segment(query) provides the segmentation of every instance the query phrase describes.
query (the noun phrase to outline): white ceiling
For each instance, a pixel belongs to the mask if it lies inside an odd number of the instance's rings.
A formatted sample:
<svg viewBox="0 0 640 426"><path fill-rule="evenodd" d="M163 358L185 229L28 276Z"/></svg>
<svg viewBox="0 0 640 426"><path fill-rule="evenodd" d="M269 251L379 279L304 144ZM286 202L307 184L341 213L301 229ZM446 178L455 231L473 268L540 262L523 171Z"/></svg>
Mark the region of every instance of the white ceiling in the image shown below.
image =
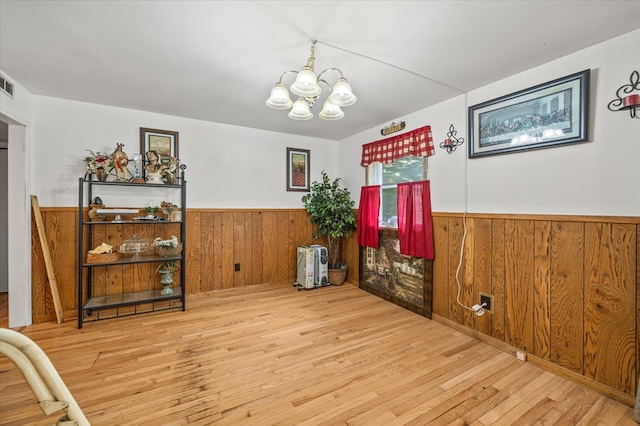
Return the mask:
<svg viewBox="0 0 640 426"><path fill-rule="evenodd" d="M279 132L337 140L392 121L423 108L614 37L640 28L640 1L268 1L0 1L0 68L33 94L103 104ZM304 66L310 53L311 39L317 39L315 71L336 66L343 71L359 101L345 110L345 119L327 122L317 117L325 92L314 109L314 119L306 122L288 119L286 112L269 109L264 104L281 73ZM325 75L332 84L338 73L330 72ZM292 83L292 74L284 83Z"/></svg>

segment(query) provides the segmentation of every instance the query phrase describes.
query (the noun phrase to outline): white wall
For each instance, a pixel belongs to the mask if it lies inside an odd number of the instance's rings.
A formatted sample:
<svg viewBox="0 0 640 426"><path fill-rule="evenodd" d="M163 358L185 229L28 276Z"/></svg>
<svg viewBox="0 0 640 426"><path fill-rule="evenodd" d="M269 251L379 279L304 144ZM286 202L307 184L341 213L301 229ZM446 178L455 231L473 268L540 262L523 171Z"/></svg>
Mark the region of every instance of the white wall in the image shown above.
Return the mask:
<svg viewBox="0 0 640 426"><path fill-rule="evenodd" d="M286 192L286 147L310 149L311 180L319 179L322 168L332 175L336 174L337 143L333 141L296 136L120 108L38 96L34 96L34 119L33 192L38 195L41 206L75 206L78 202L78 179L85 173L87 149L111 153L118 143L124 143L124 150L130 157L140 151L139 128L144 127L179 132L179 157L186 166L188 208L302 208L301 192ZM159 202L165 199L169 202L172 192L154 190L143 195L137 191L126 197L120 192L102 197L107 207L144 206L150 200Z"/></svg>
<svg viewBox="0 0 640 426"><path fill-rule="evenodd" d="M27 326L32 323L31 310L31 263L30 194L31 188L30 169L32 95L19 84L15 83L14 99L0 91L0 120L9 124L8 137L7 181L8 191L8 220L9 226L7 239L11 242L8 247L9 327ZM4 73L6 77L15 82L12 77Z"/></svg>
<svg viewBox="0 0 640 426"><path fill-rule="evenodd" d="M619 87L628 83L632 70L640 71L640 60L637 54L640 43L640 30L638 30L476 90L435 106L395 120L405 120L408 130L431 124L436 145L445 139L450 124L454 124L459 136L465 137L465 144L450 155L438 147L436 155L429 158L429 177L431 181L433 210L437 212L465 211L481 213L549 214L640 216L640 119L631 119L628 112L610 112L607 107ZM591 68L591 103L589 142L546 149L472 159L467 159L467 107L545 82ZM379 131L384 124L340 142L339 147L340 164L339 172L355 197L359 199L360 186L364 184L364 172L359 166L362 144L381 139Z"/></svg>

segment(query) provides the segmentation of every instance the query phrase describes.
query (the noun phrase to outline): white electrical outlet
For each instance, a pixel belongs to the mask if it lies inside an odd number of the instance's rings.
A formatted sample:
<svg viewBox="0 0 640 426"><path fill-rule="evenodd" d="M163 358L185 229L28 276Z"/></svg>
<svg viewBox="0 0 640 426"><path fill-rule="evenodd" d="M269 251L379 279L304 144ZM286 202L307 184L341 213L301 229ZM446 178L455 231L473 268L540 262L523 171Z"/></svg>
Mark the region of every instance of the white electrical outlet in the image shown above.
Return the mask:
<svg viewBox="0 0 640 426"><path fill-rule="evenodd" d="M525 361L527 361L527 356L526 352L522 351L517 351L516 354L517 359L524 362Z"/></svg>

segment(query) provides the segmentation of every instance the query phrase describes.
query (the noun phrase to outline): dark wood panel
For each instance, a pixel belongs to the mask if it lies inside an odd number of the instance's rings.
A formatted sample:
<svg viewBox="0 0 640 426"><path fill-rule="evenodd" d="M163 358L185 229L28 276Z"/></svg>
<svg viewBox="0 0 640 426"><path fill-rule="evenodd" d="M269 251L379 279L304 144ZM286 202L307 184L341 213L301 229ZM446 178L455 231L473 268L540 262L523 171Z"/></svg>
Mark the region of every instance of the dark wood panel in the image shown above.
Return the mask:
<svg viewBox="0 0 640 426"><path fill-rule="evenodd" d="M585 354L584 363L586 376L630 394L636 379L635 348L634 316L637 312L634 301L636 269L636 253L628 248L635 246L637 239L634 224L592 224L585 224Z"/></svg>
<svg viewBox="0 0 640 426"><path fill-rule="evenodd" d="M444 317L448 317L450 301L449 299L450 289L448 285L450 268L449 262L450 258L450 254L448 236L449 234L448 229L449 217L433 217L434 243L434 251L435 255L433 265L433 313Z"/></svg>
<svg viewBox="0 0 640 426"><path fill-rule="evenodd" d="M461 303L465 306L470 307L475 303L474 293L474 262L476 253L475 250L475 239L476 235L475 228L475 220L467 218L465 223L462 224L467 226L467 232L464 244L458 251L462 248L463 252L462 264L465 266L460 270L459 279L461 285L460 298ZM475 313L470 309L462 308L462 314L463 324L470 328L475 329L476 319Z"/></svg>
<svg viewBox="0 0 640 426"><path fill-rule="evenodd" d="M449 260L449 267L447 285L449 289L449 305L447 318L459 323L463 323L463 308L457 303L459 288L457 282L461 284L465 271L465 264L461 263L459 272L456 279L456 272L459 265L461 245L463 232L463 222L461 218L449 218L449 250L448 254Z"/></svg>
<svg viewBox="0 0 640 426"><path fill-rule="evenodd" d="M214 290L214 283L215 257L216 253L214 249L215 240L214 235L214 214L210 212L190 212L187 216L187 228L186 244L187 250L185 254L186 269L187 290L187 294L194 294L202 292L206 292Z"/></svg>
<svg viewBox="0 0 640 426"><path fill-rule="evenodd" d="M233 263L234 267L233 278L233 287L241 287L245 285L246 273L246 269L251 259L245 259L245 254L246 246L250 247L251 242L247 237L247 229L246 231L244 212L238 211L233 214L234 219L233 226ZM239 271L235 271L235 266L237 263L239 267Z"/></svg>
<svg viewBox="0 0 640 426"><path fill-rule="evenodd" d="M505 220L506 247L505 260L505 302L507 323L506 324L506 342L516 347L529 352L533 352L533 308L532 304L533 288L533 275L534 259L533 255L534 239L534 221Z"/></svg>
<svg viewBox="0 0 640 426"><path fill-rule="evenodd" d="M214 262L212 266L213 274L213 281L212 285L214 290L219 290L223 288L222 284L223 280L222 276L223 272L223 245L225 244L223 240L223 234L222 213L218 212L212 213L213 218L213 244L212 249ZM209 266L205 264L201 266L204 269Z"/></svg>
<svg viewBox="0 0 640 426"><path fill-rule="evenodd" d="M252 219L251 223L253 236L252 259L250 266L252 270L253 284L260 284L264 283L264 247L263 214L262 212L254 212L252 215Z"/></svg>
<svg viewBox="0 0 640 426"><path fill-rule="evenodd" d="M492 290L493 299L492 302L492 329L491 336L501 341L505 340L505 321L506 323L505 295L505 221L501 219L493 219L491 228L492 236L492 250L491 270Z"/></svg>
<svg viewBox="0 0 640 426"><path fill-rule="evenodd" d="M549 314L551 325L551 347L550 360L559 365L577 372L582 373L583 369L584 302L584 281L583 277L584 241L584 225L580 223L552 222L551 263L549 267L551 275L551 298L550 303L554 310Z"/></svg>
<svg viewBox="0 0 640 426"><path fill-rule="evenodd" d="M534 268L533 305L533 353L542 359L549 360L550 354L550 257L551 223L548 221L535 221L534 226Z"/></svg>
<svg viewBox="0 0 640 426"><path fill-rule="evenodd" d="M264 283L275 283L277 279L278 264L277 235L277 212L270 212L263 212L263 254L264 258L263 262L264 268Z"/></svg>
<svg viewBox="0 0 640 426"><path fill-rule="evenodd" d="M491 245L492 233L491 229L492 221L489 219L479 218L481 219L473 219L475 236L473 249L474 253L473 274L474 293L470 306L480 303L480 294L492 295L491 269L492 265L492 252ZM476 329L484 334L491 335L492 331L492 323L493 317L492 313L487 311L483 316L479 317L475 316L476 324Z"/></svg>
<svg viewBox="0 0 640 426"><path fill-rule="evenodd" d="M234 232L234 212L231 211L221 213L222 228L221 241L222 241L221 252L222 261L221 266L221 279L222 277L221 288L226 289L233 288L234 284L233 258L234 252L234 246L235 242L233 238Z"/></svg>

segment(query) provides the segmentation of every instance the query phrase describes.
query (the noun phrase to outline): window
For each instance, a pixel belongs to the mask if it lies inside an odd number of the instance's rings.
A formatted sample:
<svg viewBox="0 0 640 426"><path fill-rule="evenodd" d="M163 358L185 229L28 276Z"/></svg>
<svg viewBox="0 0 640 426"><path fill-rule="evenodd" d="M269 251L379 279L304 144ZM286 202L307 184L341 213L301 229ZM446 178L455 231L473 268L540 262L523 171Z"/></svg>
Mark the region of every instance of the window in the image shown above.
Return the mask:
<svg viewBox="0 0 640 426"><path fill-rule="evenodd" d="M367 175L367 185L381 185L381 191L379 220L381 227L388 227L397 228L397 183L425 180L427 167L426 165L427 157L419 157L407 156L399 159L390 164L385 164L378 162L372 163L366 167Z"/></svg>

